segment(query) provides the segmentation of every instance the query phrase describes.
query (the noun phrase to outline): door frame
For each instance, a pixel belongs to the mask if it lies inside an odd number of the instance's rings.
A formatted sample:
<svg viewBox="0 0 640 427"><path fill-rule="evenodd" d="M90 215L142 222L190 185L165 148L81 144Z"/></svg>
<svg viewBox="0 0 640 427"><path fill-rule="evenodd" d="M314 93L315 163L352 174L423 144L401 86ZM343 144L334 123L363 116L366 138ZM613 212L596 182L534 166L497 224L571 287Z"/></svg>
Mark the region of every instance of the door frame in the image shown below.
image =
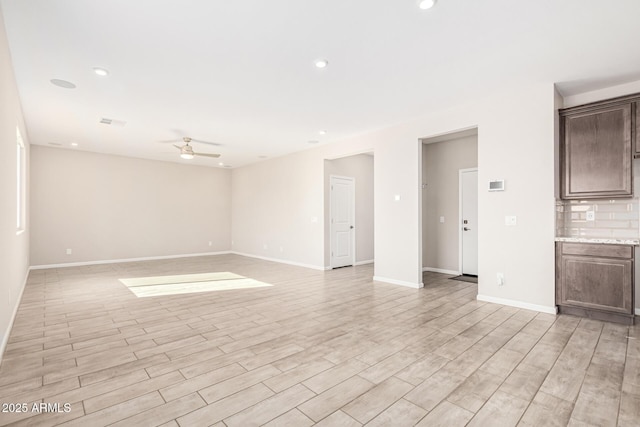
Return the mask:
<svg viewBox="0 0 640 427"><path fill-rule="evenodd" d="M459 262L459 274L462 275L463 273L463 233L462 229L463 213L463 201L462 186L463 188L462 179L462 174L470 172L478 172L478 167L473 168L459 169L459 193L458 191L459 198L458 211L459 215L458 222L458 232Z"/></svg>
<svg viewBox="0 0 640 427"><path fill-rule="evenodd" d="M334 269L333 262L333 249L334 247L333 224L332 220L333 216L333 193L332 182L334 178L350 180L352 182L353 188L351 199L351 212L353 228L351 230L351 255L352 261L351 266L355 266L356 262L356 229L355 200L356 182L355 177L344 176L331 174L329 177L329 239L330 243L329 252L329 265L330 269Z"/></svg>

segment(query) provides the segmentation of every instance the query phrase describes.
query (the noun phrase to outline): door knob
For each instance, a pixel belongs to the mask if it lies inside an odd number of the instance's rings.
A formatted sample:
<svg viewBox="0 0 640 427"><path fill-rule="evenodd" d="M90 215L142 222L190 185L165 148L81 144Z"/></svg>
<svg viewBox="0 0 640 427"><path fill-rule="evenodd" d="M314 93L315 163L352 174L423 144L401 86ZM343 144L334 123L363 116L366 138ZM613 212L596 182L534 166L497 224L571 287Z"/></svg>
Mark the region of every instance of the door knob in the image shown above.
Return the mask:
<svg viewBox="0 0 640 427"><path fill-rule="evenodd" d="M355 227L351 225L350 228L351 229L353 229Z"/></svg>
<svg viewBox="0 0 640 427"><path fill-rule="evenodd" d="M464 227L463 229L464 231L468 231L471 229L467 227Z"/></svg>

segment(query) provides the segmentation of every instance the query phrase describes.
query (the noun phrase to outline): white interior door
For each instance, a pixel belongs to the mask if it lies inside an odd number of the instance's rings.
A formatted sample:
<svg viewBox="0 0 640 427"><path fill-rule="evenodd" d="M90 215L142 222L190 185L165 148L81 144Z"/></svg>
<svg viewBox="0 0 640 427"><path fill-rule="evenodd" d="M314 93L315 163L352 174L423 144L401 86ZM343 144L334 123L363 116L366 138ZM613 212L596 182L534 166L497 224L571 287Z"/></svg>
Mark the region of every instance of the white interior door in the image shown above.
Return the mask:
<svg viewBox="0 0 640 427"><path fill-rule="evenodd" d="M460 202L461 222L460 226L461 242L461 267L462 274L473 275L478 276L478 176L477 169L460 170Z"/></svg>
<svg viewBox="0 0 640 427"><path fill-rule="evenodd" d="M355 252L354 245L355 241L354 237L355 219L355 180L351 177L330 176L330 213L331 267L335 268L347 266L354 264Z"/></svg>

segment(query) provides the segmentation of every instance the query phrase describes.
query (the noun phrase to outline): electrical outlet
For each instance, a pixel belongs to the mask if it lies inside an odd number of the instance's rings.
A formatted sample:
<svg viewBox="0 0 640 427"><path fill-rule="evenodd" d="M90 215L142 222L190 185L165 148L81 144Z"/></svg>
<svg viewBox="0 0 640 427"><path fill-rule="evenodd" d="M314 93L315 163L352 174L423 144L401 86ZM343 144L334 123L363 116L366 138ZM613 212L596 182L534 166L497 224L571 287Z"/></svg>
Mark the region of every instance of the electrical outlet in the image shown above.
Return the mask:
<svg viewBox="0 0 640 427"><path fill-rule="evenodd" d="M265 242L263 245L263 249L266 250L268 250L268 246Z"/></svg>
<svg viewBox="0 0 640 427"><path fill-rule="evenodd" d="M66 253L67 255L71 255L72 253L72 249L68 248L67 250L66 248Z"/></svg>
<svg viewBox="0 0 640 427"><path fill-rule="evenodd" d="M497 282L498 286L503 286L504 284L504 274L502 273L497 273Z"/></svg>
<svg viewBox="0 0 640 427"><path fill-rule="evenodd" d="M595 221L595 211L586 211L586 221Z"/></svg>
<svg viewBox="0 0 640 427"><path fill-rule="evenodd" d="M212 244L212 241L209 241L208 243L208 247L209 245L211 248Z"/></svg>
<svg viewBox="0 0 640 427"><path fill-rule="evenodd" d="M440 216L439 221L440 223L444 223L445 222L445 218L444 216Z"/></svg>
<svg viewBox="0 0 640 427"><path fill-rule="evenodd" d="M279 249L281 253L285 250L283 248L281 245Z"/></svg>
<svg viewBox="0 0 640 427"><path fill-rule="evenodd" d="M517 224L517 217L515 216L505 216L505 225L508 226L516 226Z"/></svg>

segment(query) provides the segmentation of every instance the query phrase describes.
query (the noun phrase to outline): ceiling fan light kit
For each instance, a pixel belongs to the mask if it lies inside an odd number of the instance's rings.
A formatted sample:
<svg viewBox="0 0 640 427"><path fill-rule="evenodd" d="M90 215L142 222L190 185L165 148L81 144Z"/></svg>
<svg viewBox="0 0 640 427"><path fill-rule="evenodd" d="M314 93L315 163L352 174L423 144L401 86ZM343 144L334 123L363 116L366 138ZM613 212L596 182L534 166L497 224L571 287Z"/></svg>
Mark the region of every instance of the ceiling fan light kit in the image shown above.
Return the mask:
<svg viewBox="0 0 640 427"><path fill-rule="evenodd" d="M419 8L424 10L432 8L435 5L436 1L437 0L418 0L418 6Z"/></svg>
<svg viewBox="0 0 640 427"><path fill-rule="evenodd" d="M194 158L194 156L198 156L216 158L220 157L220 154L212 153L198 153L194 152L192 146L188 144L193 140L189 137L183 137L183 141L185 144L181 146L174 144L174 146L180 150L180 157L187 160L190 160Z"/></svg>

